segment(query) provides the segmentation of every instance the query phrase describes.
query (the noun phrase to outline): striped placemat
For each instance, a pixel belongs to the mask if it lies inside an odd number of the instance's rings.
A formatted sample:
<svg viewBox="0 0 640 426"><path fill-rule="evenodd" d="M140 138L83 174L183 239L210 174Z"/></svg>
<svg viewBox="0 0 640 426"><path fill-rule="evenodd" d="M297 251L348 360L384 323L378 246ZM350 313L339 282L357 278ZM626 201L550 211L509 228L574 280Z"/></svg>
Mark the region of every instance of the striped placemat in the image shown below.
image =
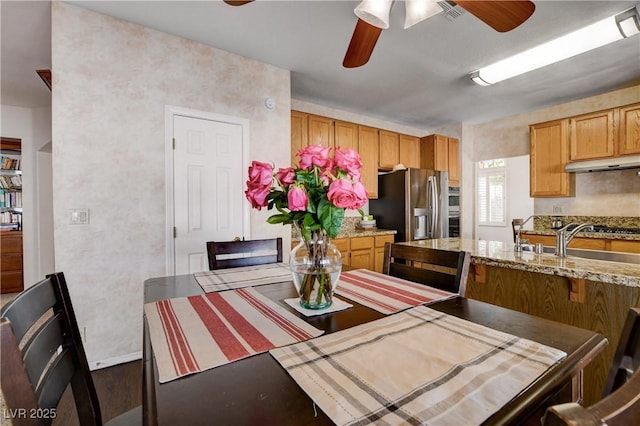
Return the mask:
<svg viewBox="0 0 640 426"><path fill-rule="evenodd" d="M324 332L313 327L284 308L260 294L254 289L246 288L231 291L171 299L145 304L144 310L148 323L150 337L159 373L159 381L163 383L186 375L202 371L278 347L306 340L320 335Z"/></svg>
<svg viewBox="0 0 640 426"><path fill-rule="evenodd" d="M206 293L274 283L292 281L292 276L289 267L283 263L275 263L259 265L206 271L194 273L194 277Z"/></svg>
<svg viewBox="0 0 640 426"><path fill-rule="evenodd" d="M335 292L340 295L385 314L392 314L416 306L449 298L456 296L456 294L417 283L364 269L359 269L341 273L338 285Z"/></svg>
<svg viewBox="0 0 640 426"><path fill-rule="evenodd" d="M369 424L405 425L410 424L449 425L475 425L480 424L512 399L550 368L567 355L563 352L535 342L504 333L439 312L424 306L418 307L368 323L301 343L271 350L272 355L330 419L338 425Z"/></svg>

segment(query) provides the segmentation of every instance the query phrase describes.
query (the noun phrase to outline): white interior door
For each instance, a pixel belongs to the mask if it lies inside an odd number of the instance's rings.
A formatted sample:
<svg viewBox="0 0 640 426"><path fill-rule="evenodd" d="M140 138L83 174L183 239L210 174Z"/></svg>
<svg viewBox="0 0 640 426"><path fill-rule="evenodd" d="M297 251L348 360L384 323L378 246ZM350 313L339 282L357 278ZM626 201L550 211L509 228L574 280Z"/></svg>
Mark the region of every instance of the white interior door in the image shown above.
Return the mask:
<svg viewBox="0 0 640 426"><path fill-rule="evenodd" d="M204 119L174 115L173 120L173 136L175 140L174 157L174 192L173 196L175 233L174 244L175 274L186 274L209 269L205 242L213 240L226 241L243 236L243 186L245 180L243 166L243 129L242 125Z"/></svg>

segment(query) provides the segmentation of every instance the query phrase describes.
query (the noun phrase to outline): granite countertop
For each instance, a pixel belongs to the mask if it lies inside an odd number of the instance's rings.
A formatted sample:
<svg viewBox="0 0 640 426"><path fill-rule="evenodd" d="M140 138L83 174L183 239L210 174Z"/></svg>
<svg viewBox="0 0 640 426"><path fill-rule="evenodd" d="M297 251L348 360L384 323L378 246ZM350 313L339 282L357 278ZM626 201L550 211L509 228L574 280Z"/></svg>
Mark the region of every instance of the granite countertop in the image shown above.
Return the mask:
<svg viewBox="0 0 640 426"><path fill-rule="evenodd" d="M374 228L370 229L358 228L350 228L348 229L341 229L335 239L359 237L371 236L392 235L396 234L398 232L395 230L382 229ZM296 242L300 240L298 236L294 231L292 234L292 242Z"/></svg>
<svg viewBox="0 0 640 426"><path fill-rule="evenodd" d="M640 241L640 234L625 234L607 233L585 232L579 232L576 237L592 238L618 240ZM520 231L522 235L536 235L555 236L557 231L552 229L532 230L525 230Z"/></svg>
<svg viewBox="0 0 640 426"><path fill-rule="evenodd" d="M454 251L464 250L470 252L472 257L472 263L492 266L503 267L572 278L576 278L635 287L640 287L640 264L623 263L582 258L574 256L563 258L558 257L553 254L536 254L529 252L515 253L513 249L513 243L481 240L448 238L444 239L425 240L402 243L408 245Z"/></svg>
<svg viewBox="0 0 640 426"><path fill-rule="evenodd" d="M396 234L398 232L395 230L382 229L374 228L370 229L362 228L354 228L356 229L342 230L339 232L336 238L348 238L369 236L392 235Z"/></svg>

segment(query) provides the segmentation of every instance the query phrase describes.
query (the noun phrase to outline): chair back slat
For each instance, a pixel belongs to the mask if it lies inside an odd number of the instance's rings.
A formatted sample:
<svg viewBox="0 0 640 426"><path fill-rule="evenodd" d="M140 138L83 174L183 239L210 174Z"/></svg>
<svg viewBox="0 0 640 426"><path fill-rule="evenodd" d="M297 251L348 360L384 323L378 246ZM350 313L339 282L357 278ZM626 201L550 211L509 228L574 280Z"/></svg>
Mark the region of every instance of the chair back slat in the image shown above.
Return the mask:
<svg viewBox="0 0 640 426"><path fill-rule="evenodd" d="M271 239L217 242L213 241L207 242L207 248L210 270L221 269L244 266L249 266L265 264L282 262L283 257L282 248L282 238L275 238Z"/></svg>
<svg viewBox="0 0 640 426"><path fill-rule="evenodd" d="M452 251L390 243L386 243L384 252L383 273L459 294L464 297L471 258L470 253L463 251Z"/></svg>
<svg viewBox="0 0 640 426"><path fill-rule="evenodd" d="M27 410L27 412L38 408L38 400L33 386L26 371L26 367L22 361L22 354L18 346L18 342L8 319L2 318L0 321L0 346L2 357L2 362L0 362L0 378L3 395L5 402L10 409L18 408Z"/></svg>
<svg viewBox="0 0 640 426"><path fill-rule="evenodd" d="M21 342L25 334L34 323L46 312L58 303L52 280L48 277L27 289L23 291L20 295L3 307L2 312L2 317L8 319L11 323L11 327L19 343Z"/></svg>
<svg viewBox="0 0 640 426"><path fill-rule="evenodd" d="M2 331L2 386L8 408L13 409L23 409L52 408L56 407L64 391L70 383L80 425L100 425L102 421L97 395L92 379L64 275L58 272L51 275L21 293L1 310ZM20 351L19 344L26 332L31 335ZM52 310L52 317L41 317L47 310ZM14 328L14 320L18 325Z"/></svg>
<svg viewBox="0 0 640 426"><path fill-rule="evenodd" d="M54 356L56 352L64 343L62 318L60 312L47 320L28 341L23 348L23 356L29 377L32 383L38 383L44 371Z"/></svg>
<svg viewBox="0 0 640 426"><path fill-rule="evenodd" d="M57 405L63 393L70 382L75 370L71 351L68 349L64 349L56 356L51 365L46 371L36 391L38 395L39 406L42 408L55 408Z"/></svg>

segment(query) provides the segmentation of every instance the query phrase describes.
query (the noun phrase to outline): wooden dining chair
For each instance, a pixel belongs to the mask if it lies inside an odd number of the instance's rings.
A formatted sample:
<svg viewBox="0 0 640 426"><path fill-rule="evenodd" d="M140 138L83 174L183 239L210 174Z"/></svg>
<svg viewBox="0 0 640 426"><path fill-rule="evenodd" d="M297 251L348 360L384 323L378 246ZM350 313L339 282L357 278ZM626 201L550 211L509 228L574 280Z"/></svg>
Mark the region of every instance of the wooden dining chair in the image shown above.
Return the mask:
<svg viewBox="0 0 640 426"><path fill-rule="evenodd" d="M576 425L585 426L596 425L623 426L640 424L640 308L631 308L627 316L603 392L603 398L596 403L586 408L577 403L558 404L548 408L543 421L543 426L561 426Z"/></svg>
<svg viewBox="0 0 640 426"><path fill-rule="evenodd" d="M283 258L282 247L282 238L271 238L273 239L250 240L218 242L214 241L207 242L207 248L209 263L209 269L212 270L244 266L249 266L282 262Z"/></svg>
<svg viewBox="0 0 640 426"><path fill-rule="evenodd" d="M2 308L0 317L1 365L1 385L6 404L13 415L13 424L50 424L56 416L56 408L66 388L70 385L80 425L103 425L99 401L88 364L65 279L62 273L52 274L24 291ZM108 425L142 425L142 411L139 407L109 421Z"/></svg>
<svg viewBox="0 0 640 426"><path fill-rule="evenodd" d="M396 244L387 242L385 246L383 268L383 273L389 275L427 285L464 296L465 294L471 256L469 252L461 251L452 251Z"/></svg>

